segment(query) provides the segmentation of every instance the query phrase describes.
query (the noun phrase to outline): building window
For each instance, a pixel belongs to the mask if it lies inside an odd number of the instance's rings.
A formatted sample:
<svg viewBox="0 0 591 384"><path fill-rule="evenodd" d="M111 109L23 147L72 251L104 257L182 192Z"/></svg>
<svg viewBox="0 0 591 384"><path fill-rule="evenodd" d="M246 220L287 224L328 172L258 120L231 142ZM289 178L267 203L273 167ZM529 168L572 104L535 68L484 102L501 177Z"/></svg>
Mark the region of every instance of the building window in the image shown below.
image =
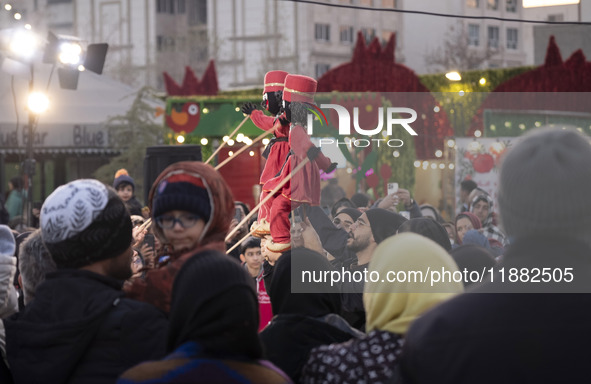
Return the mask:
<svg viewBox="0 0 591 384"><path fill-rule="evenodd" d="M330 65L328 64L317 63L315 66L316 78L317 79L319 78L330 69Z"/></svg>
<svg viewBox="0 0 591 384"><path fill-rule="evenodd" d="M506 32L507 34L507 43L506 45L507 49L517 49L518 43L518 30L515 28L507 28Z"/></svg>
<svg viewBox="0 0 591 384"><path fill-rule="evenodd" d="M509 12L516 12L517 10L517 0L506 0L506 11Z"/></svg>
<svg viewBox="0 0 591 384"><path fill-rule="evenodd" d="M476 24L469 24L468 27L468 45L471 46L479 46L480 29L480 25Z"/></svg>
<svg viewBox="0 0 591 384"><path fill-rule="evenodd" d="M488 46L491 48L498 48L499 44L499 27L495 26L489 26L488 29Z"/></svg>
<svg viewBox="0 0 591 384"><path fill-rule="evenodd" d="M207 24L207 0L189 0L188 18L188 22L190 26L202 25Z"/></svg>
<svg viewBox="0 0 591 384"><path fill-rule="evenodd" d="M160 13L165 13L174 14L175 12L175 4L176 0L157 0L157 12Z"/></svg>
<svg viewBox="0 0 591 384"><path fill-rule="evenodd" d="M361 31L364 37L367 44L371 43L371 41L375 38L376 34L376 30L372 28L362 28Z"/></svg>
<svg viewBox="0 0 591 384"><path fill-rule="evenodd" d="M328 24L315 24L315 37L316 41L330 41L330 25Z"/></svg>
<svg viewBox="0 0 591 384"><path fill-rule="evenodd" d="M396 8L396 0L382 0L382 8Z"/></svg>
<svg viewBox="0 0 591 384"><path fill-rule="evenodd" d="M487 0L487 9L492 10L498 10L498 0Z"/></svg>
<svg viewBox="0 0 591 384"><path fill-rule="evenodd" d="M186 12L186 5L185 0L177 0L177 13L180 14L185 14Z"/></svg>
<svg viewBox="0 0 591 384"><path fill-rule="evenodd" d="M168 0L157 0L157 13L167 13L168 5Z"/></svg>
<svg viewBox="0 0 591 384"><path fill-rule="evenodd" d="M547 16L547 21L554 22L560 22L564 21L564 15L562 14L552 14Z"/></svg>
<svg viewBox="0 0 591 384"><path fill-rule="evenodd" d="M175 37L169 36L158 35L157 38L157 51L160 52L166 52L175 51L176 41Z"/></svg>
<svg viewBox="0 0 591 384"><path fill-rule="evenodd" d="M466 3L467 7L472 8L478 8L479 6L479 0L466 0Z"/></svg>
<svg viewBox="0 0 591 384"><path fill-rule="evenodd" d="M354 32L353 27L345 26L341 26L340 29L340 42L344 44L352 44L354 41Z"/></svg>

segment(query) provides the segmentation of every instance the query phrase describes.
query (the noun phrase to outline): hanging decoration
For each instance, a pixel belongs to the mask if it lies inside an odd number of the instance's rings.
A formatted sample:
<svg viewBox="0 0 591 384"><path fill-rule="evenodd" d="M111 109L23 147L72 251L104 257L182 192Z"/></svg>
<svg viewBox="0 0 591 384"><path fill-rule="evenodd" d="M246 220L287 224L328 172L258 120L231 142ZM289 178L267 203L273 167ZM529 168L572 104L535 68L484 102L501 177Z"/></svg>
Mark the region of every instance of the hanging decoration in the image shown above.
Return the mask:
<svg viewBox="0 0 591 384"><path fill-rule="evenodd" d="M564 62L554 36L550 36L544 64L534 69L516 76L499 85L485 100L474 117L467 135L479 137L484 133L488 136L517 136L522 134L525 130L552 124L564 124L582 128L583 122L587 120L587 133L591 132L589 124L589 117L581 119L577 114L588 114L591 110L591 99L584 94L591 91L591 64L580 49L575 52ZM495 116L504 118L495 120Z"/></svg>
<svg viewBox="0 0 591 384"><path fill-rule="evenodd" d="M214 61L211 60L200 82L190 67L185 67L185 74L182 85L177 84L166 71L163 73L165 85L167 92L165 119L166 125L175 132L184 134L192 132L198 126L201 116L201 107L197 95L215 95L219 92Z"/></svg>

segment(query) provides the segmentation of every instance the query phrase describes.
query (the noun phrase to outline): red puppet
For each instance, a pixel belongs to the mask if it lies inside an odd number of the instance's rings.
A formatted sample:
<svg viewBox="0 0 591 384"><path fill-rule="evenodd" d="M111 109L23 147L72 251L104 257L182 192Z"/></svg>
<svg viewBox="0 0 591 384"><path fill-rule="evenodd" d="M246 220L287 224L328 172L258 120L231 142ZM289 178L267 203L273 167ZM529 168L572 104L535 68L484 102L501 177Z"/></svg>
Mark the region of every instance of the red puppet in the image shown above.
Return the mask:
<svg viewBox="0 0 591 384"><path fill-rule="evenodd" d="M253 103L247 103L241 108L242 112L250 116L253 123L259 128L266 131L274 130L274 136L262 155L267 159L262 173L260 179L260 184L264 186L266 182L278 175L289 153L290 149L288 140L290 123L282 112L282 93L284 85L284 81L288 73L284 71L277 70L266 73L264 80L263 99L263 107L273 115L268 117L261 111L256 109ZM258 222L252 225L257 229L254 234L257 236L263 236L270 233L267 207L261 206L258 215ZM268 195L269 191L263 189L260 197L261 201Z"/></svg>
<svg viewBox="0 0 591 384"><path fill-rule="evenodd" d="M314 103L317 82L310 77L299 75L288 75L285 79L285 83L283 91L283 103L286 119L291 122L289 141L291 153L283 165L279 175L267 181L263 187L263 191L270 191L283 180L307 157L311 160L298 172L292 175L291 180L285 184L281 191L268 201L266 208L270 222L270 233L272 241L266 241L266 247L273 252L282 252L290 249L290 230L289 213L302 204L319 205L320 195L320 169L330 173L337 165L333 163L312 144L304 128L307 122L309 105Z"/></svg>

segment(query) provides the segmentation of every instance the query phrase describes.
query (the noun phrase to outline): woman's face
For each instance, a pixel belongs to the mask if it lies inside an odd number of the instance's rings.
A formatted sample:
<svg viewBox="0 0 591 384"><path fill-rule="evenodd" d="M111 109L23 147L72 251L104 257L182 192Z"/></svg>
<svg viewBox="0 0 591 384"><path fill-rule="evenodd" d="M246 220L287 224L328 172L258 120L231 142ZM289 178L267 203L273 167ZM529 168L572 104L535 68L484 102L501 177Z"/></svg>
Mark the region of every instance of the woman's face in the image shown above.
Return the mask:
<svg viewBox="0 0 591 384"><path fill-rule="evenodd" d="M463 239L463 238L466 232L470 230L475 229L474 228L471 221L467 218L463 217L457 220L456 227L458 238L462 243Z"/></svg>

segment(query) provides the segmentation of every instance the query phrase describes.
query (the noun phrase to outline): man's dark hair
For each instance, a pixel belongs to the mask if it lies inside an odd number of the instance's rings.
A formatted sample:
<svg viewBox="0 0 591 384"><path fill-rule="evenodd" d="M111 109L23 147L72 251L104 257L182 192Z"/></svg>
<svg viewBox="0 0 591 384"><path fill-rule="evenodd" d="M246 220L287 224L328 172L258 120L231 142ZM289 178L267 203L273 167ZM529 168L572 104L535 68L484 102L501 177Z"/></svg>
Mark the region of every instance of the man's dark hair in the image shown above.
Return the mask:
<svg viewBox="0 0 591 384"><path fill-rule="evenodd" d="M464 180L459 184L461 185L461 189L467 191L468 193L472 192L476 187L477 189L477 183L472 180Z"/></svg>
<svg viewBox="0 0 591 384"><path fill-rule="evenodd" d="M242 243L240 247L241 254L245 253L247 249L252 248L260 248L261 246L261 240L258 238L251 236L242 242Z"/></svg>
<svg viewBox="0 0 591 384"><path fill-rule="evenodd" d="M351 198L350 200L355 204L357 208L361 208L369 206L368 205L370 200L368 196L366 194L362 193L355 193Z"/></svg>

